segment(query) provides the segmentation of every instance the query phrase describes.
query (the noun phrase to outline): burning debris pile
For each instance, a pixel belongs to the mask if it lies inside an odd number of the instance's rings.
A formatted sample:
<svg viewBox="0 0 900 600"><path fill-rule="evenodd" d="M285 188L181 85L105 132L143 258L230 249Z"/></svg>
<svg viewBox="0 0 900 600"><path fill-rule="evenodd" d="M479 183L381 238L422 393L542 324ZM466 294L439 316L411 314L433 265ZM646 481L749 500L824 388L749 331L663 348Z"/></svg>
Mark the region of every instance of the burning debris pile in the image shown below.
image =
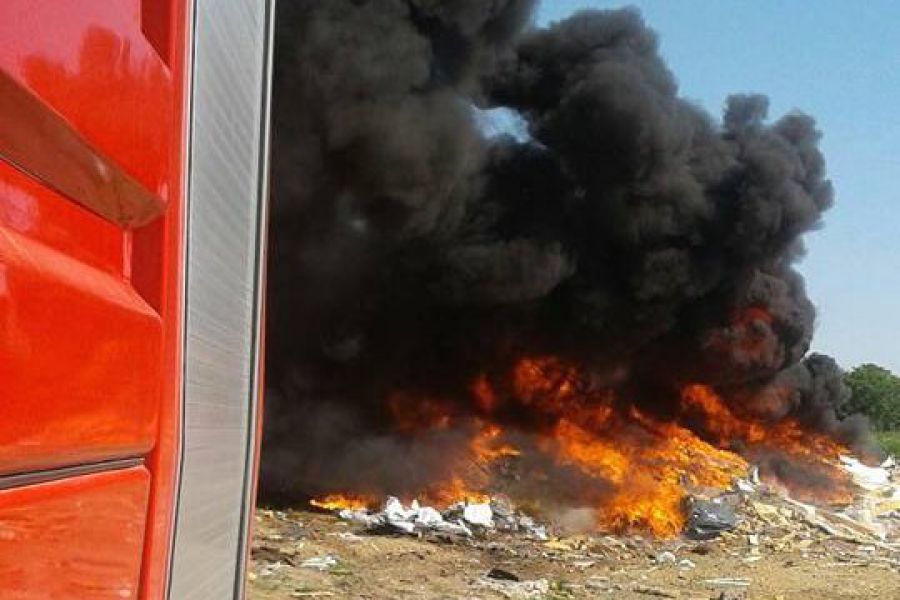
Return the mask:
<svg viewBox="0 0 900 600"><path fill-rule="evenodd" d="M421 598L594 598L606 596L630 600L652 597L710 600L759 598L895 598L900 581L900 471L891 459L879 467L866 467L851 459L843 459L841 468L859 485L854 505L838 509L815 507L792 499L752 477L735 480L732 489L712 496L698 493L686 507L689 516L686 534L678 539L660 539L634 533L612 536L595 532L567 534L549 529L544 537L511 530L504 525L520 519L503 502L461 504L443 515L422 505L407 506L390 498L380 510L369 512L362 508L336 510L338 499L332 499L332 515L305 511L258 511L251 572L250 598L298 597ZM443 528L446 522L453 523L451 532Z"/></svg>
<svg viewBox="0 0 900 600"><path fill-rule="evenodd" d="M849 451L864 452L863 423L840 412L848 394L834 360L808 354L815 313L793 264L803 254L802 234L819 226L832 197L813 119L799 112L768 121L763 96L732 96L720 122L680 96L675 78L659 56L657 39L635 10L581 12L546 29L531 29L532 0L296 0L279 6L275 77L274 169L267 407L261 486L264 502L295 503L337 495L371 509L389 495L423 504L391 526L416 527L465 498L483 504L501 496L547 522L578 520L583 529L676 536L686 524L685 501L699 489L726 489L754 463L763 481L801 501L849 502L855 488L838 458ZM521 124L520 136L488 136L482 124L485 113L498 108ZM468 523L442 516L442 527L469 527Z"/></svg>
<svg viewBox="0 0 900 600"><path fill-rule="evenodd" d="M439 511L429 506L421 506L415 499L407 508L396 497L388 497L380 511L372 511L363 507L338 509L338 516L343 519L362 524L370 530L418 535L432 533L471 537L474 532L521 532L536 539L547 539L546 528L542 525L537 525L531 516L518 513L508 504L499 499L493 499L488 503L475 503L459 502ZM328 506L342 503L337 498L330 502L312 501L313 506Z"/></svg>
<svg viewBox="0 0 900 600"><path fill-rule="evenodd" d="M840 506L817 507L792 498L782 487L761 482L756 467L750 470L747 478L735 478L728 489L694 487L683 501L680 511L685 539L701 541L710 540L737 529L748 529L745 523L756 523L749 530L777 527L795 530L803 526L822 531L833 537L863 543L893 541L900 553L900 470L891 456L879 467L869 467L850 457L841 456L839 469L853 483L855 492L851 500ZM530 516L515 510L508 500L502 497L454 503L441 512L430 506L422 506L415 499L408 507L395 497L388 497L379 510L369 509L364 501L335 495L310 502L314 507L335 513L341 519L362 525L371 533L399 533L419 536L431 534L470 537L476 534L482 537L496 533L519 534L537 540L548 540L548 525L538 523ZM550 525L550 535L566 535L565 527L554 523ZM660 531L650 530L660 536Z"/></svg>

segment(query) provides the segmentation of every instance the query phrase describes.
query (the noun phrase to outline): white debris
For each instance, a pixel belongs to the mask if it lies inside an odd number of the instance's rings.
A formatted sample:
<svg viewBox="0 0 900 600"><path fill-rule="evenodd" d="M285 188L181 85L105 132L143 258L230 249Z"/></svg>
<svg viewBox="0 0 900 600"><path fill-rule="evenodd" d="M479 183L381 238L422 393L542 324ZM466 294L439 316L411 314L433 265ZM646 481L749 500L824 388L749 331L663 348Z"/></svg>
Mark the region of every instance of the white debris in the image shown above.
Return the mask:
<svg viewBox="0 0 900 600"><path fill-rule="evenodd" d="M458 520L454 521L445 521L434 527L435 531L452 534L461 535L467 537L472 537L472 532L465 524Z"/></svg>
<svg viewBox="0 0 900 600"><path fill-rule="evenodd" d="M374 515L365 510L359 510L343 509L338 512L338 517L344 520L360 523L371 528L378 527L384 525L384 520L383 515Z"/></svg>
<svg viewBox="0 0 900 600"><path fill-rule="evenodd" d="M751 483L757 486L761 485L761 480L759 474L759 467L755 465L751 467L749 475L749 479Z"/></svg>
<svg viewBox="0 0 900 600"><path fill-rule="evenodd" d="M405 507L399 499L390 495L385 501L382 512L384 524L409 535L416 533L416 524L420 511L420 507L417 501L413 501L409 508Z"/></svg>
<svg viewBox="0 0 900 600"><path fill-rule="evenodd" d="M684 570L689 570L695 568L696 564L689 559L685 558L679 561L678 564L679 569Z"/></svg>
<svg viewBox="0 0 900 600"><path fill-rule="evenodd" d="M808 520L815 519L817 511L815 506L798 501L784 495L783 500L787 503L798 509L799 514Z"/></svg>
<svg viewBox="0 0 900 600"><path fill-rule="evenodd" d="M263 566L259 572L259 576L263 577L267 577L273 575L288 565L280 561L276 562L268 565Z"/></svg>
<svg viewBox="0 0 900 600"><path fill-rule="evenodd" d="M351 532L345 532L339 532L331 533L328 535L336 537L344 541L354 543L363 541L364 538Z"/></svg>
<svg viewBox="0 0 900 600"><path fill-rule="evenodd" d="M756 491L756 487L751 481L744 479L740 478L736 478L734 482L734 486L737 491L749 494Z"/></svg>
<svg viewBox="0 0 900 600"><path fill-rule="evenodd" d="M396 497L388 495L380 511L374 512L363 509L352 510L348 509L340 510L337 514L341 519L359 523L372 530L385 529L411 535L418 535L429 532L472 537L474 527L483 530L495 530L524 533L533 539L544 541L548 539L546 527L535 523L531 517L514 511L507 501L493 498L490 503L455 503L441 512L430 506L421 505L415 500L407 507Z"/></svg>
<svg viewBox="0 0 900 600"><path fill-rule="evenodd" d="M319 557L313 557L305 560L298 566L305 568L316 569L314 570L324 571L339 564L336 558L330 555L326 555Z"/></svg>
<svg viewBox="0 0 900 600"><path fill-rule="evenodd" d="M420 505L417 501L413 501L407 508L397 497L389 496L385 501L381 511L374 513L364 510L340 510L337 515L342 519L360 523L371 529L387 529L410 535L416 535L427 531L470 537L473 531L460 520L448 518L432 507Z"/></svg>
<svg viewBox="0 0 900 600"><path fill-rule="evenodd" d="M595 565L597 561L591 560L577 560L567 563L573 567L581 569L586 569L591 567Z"/></svg>
<svg viewBox="0 0 900 600"><path fill-rule="evenodd" d="M425 506L420 508L415 517L415 524L418 526L427 528L432 527L436 527L444 523L443 517L439 511L429 506Z"/></svg>
<svg viewBox="0 0 900 600"><path fill-rule="evenodd" d="M673 553L669 551L664 551L656 555L655 559L656 563L661 564L672 564L676 563L677 559Z"/></svg>
<svg viewBox="0 0 900 600"><path fill-rule="evenodd" d="M550 591L549 580L543 579L520 581L514 581L496 580L484 577L481 581L481 585L489 589L505 598L517 600L520 599L537 599L547 597Z"/></svg>
<svg viewBox="0 0 900 600"><path fill-rule="evenodd" d="M416 531L416 527L414 522L410 521L402 520L394 518L393 520L390 516L387 520L387 524L392 527L404 533L409 534L414 534Z"/></svg>
<svg viewBox="0 0 900 600"><path fill-rule="evenodd" d="M888 468L884 466L872 467L865 465L855 458L847 456L841 456L840 460L842 464L842 468L851 475L856 485L866 490L871 491L879 489L889 485L890 481Z"/></svg>
<svg viewBox="0 0 900 600"><path fill-rule="evenodd" d="M465 521L473 525L477 525L487 528L494 528L492 508L489 504L469 504L464 507L462 516Z"/></svg>
<svg viewBox="0 0 900 600"><path fill-rule="evenodd" d="M546 541L548 538L545 526L536 524L532 518L526 515L520 515L517 520L515 530L523 530L532 538L542 541Z"/></svg>
<svg viewBox="0 0 900 600"><path fill-rule="evenodd" d="M542 541L546 541L549 539L544 525L540 525L538 526L534 526L527 530L530 536L534 539Z"/></svg>
<svg viewBox="0 0 900 600"><path fill-rule="evenodd" d="M873 518L872 510L851 506L844 510L830 515L831 519L839 524L848 528L857 534L873 536L879 540L884 541L886 538L888 530L886 524L878 522Z"/></svg>
<svg viewBox="0 0 900 600"><path fill-rule="evenodd" d="M416 501L408 508L404 507L398 498L390 496L385 500L382 511L391 520L404 521L414 519L418 512L419 507Z"/></svg>
<svg viewBox="0 0 900 600"><path fill-rule="evenodd" d="M746 587L750 586L750 580L746 578L726 577L727 578L704 579L703 582L710 585L715 586Z"/></svg>

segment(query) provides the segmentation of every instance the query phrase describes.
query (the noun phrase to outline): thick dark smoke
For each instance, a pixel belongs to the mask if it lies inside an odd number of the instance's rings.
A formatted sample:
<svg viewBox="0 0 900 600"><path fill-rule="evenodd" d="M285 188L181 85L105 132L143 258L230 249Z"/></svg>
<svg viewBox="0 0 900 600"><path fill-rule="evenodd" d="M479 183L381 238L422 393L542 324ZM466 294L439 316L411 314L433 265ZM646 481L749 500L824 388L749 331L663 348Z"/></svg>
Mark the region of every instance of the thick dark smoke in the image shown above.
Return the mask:
<svg viewBox="0 0 900 600"><path fill-rule="evenodd" d="M721 122L679 95L677 82L659 55L657 38L635 10L581 12L546 29L532 29L533 0L290 0L279 5L275 72L274 175L267 376L269 382L262 487L271 500L340 489L410 491L446 475L453 431L409 438L392 432L388 400L400 391L409 397L440 398L462 413L471 410L468 389L479 373L498 380L523 356L554 354L581 366L624 398L664 417L686 382L702 382L725 391L735 410L775 420L791 415L808 427L853 441L857 429L833 416L845 396L838 371L829 358L807 355L815 313L793 264L803 253L801 234L816 228L833 199L813 118L799 112L768 121L768 99L759 95L729 97ZM486 138L476 112L499 107L516 112L527 125L528 139Z"/></svg>

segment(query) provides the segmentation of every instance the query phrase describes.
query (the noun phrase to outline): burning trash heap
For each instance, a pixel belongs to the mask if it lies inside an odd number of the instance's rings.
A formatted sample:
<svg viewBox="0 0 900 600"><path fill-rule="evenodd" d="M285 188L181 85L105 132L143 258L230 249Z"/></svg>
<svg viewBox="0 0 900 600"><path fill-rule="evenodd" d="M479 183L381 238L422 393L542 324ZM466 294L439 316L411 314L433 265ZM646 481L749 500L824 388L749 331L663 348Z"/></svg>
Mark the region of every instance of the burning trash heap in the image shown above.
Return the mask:
<svg viewBox="0 0 900 600"><path fill-rule="evenodd" d="M543 30L532 28L533 1L299 0L280 5L276 46L267 410L260 491L267 503L313 502L375 526L407 531L429 528L464 534L489 523L542 535L533 518L599 532L642 532L666 539L698 524L695 498L710 498L757 473L764 485L802 503L850 504L857 489L840 456L868 456L864 421L841 412L848 394L834 360L809 352L815 312L794 265L803 254L802 235L818 227L833 198L813 118L797 111L769 121L765 96L729 97L720 121L680 95L677 82L659 55L657 38L634 10L580 12Z"/></svg>
<svg viewBox="0 0 900 600"><path fill-rule="evenodd" d="M441 512L429 506L422 506L415 499L407 508L395 497L387 497L381 511L373 512L361 505L351 508L344 508L348 505L353 506L353 502L341 497L331 497L324 500L313 500L312 505L321 508L337 508L339 518L360 523L373 530L411 534L434 533L470 537L476 532L495 530L509 532L524 532L534 539L547 540L546 528L542 525L537 525L531 517L523 514L517 514L507 505L497 499L493 499L488 503L457 502Z"/></svg>
<svg viewBox="0 0 900 600"><path fill-rule="evenodd" d="M613 536L598 532L567 533L538 525L498 498L456 504L443 511L414 502L407 505L392 497L374 510L346 497L316 500L322 509L337 509L336 517L303 510L258 510L251 564L251 597L268 597L275 590L297 597L318 596L385 598L414 597L595 598L607 593L616 598L654 597L739 600L751 597L791 597L842 598L855 596L895 598L900 572L900 470L891 458L878 467L869 467L845 456L840 468L858 486L856 503L842 508L814 506L798 501L757 479L753 470L748 479L736 479L730 490L695 490L685 508L690 512L683 537L672 539L654 538L638 532Z"/></svg>

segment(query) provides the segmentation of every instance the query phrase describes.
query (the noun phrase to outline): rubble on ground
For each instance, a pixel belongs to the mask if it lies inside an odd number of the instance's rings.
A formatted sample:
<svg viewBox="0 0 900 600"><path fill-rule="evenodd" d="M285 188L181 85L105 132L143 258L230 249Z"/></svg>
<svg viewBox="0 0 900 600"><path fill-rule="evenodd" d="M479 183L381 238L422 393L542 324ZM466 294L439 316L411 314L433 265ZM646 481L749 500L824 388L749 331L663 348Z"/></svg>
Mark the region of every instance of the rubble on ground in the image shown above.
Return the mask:
<svg viewBox="0 0 900 600"><path fill-rule="evenodd" d="M718 497L711 500L693 499L689 502L688 517L684 533L689 539L704 540L715 538L723 532L734 529L737 523L737 517L734 510L725 497Z"/></svg>
<svg viewBox="0 0 900 600"><path fill-rule="evenodd" d="M407 504L389 497L378 510L345 510L334 513L338 520L321 514L260 511L267 528L255 538L250 578L253 589L289 580L295 568L299 579L322 578L337 585L364 585L370 574L356 576L348 563L367 553L380 564L388 560L410 578L401 577L391 593L350 596L375 598L410 597L523 598L685 598L705 600L755 598L757 590L774 585L765 574L777 568L789 583L806 572L803 586L814 586L824 572L840 583L842 574L864 570L858 582L861 597L888 598L864 587L873 579L894 590L900 588L900 470L892 459L872 468L848 457L841 463L859 487L854 503L842 506L813 506L796 500L751 475L724 491L698 490L685 506L687 521L683 537L660 541L636 534L618 535L599 533L568 535L550 531L500 497L489 502L459 503L441 510L414 502ZM441 568L436 580L453 579L466 593L429 596L414 589L418 574L432 558L430 547L455 557L453 569ZM332 524L326 533L309 534L297 514ZM298 591L299 597L317 595L349 597L343 587ZM386 555L385 544L418 544L415 549Z"/></svg>
<svg viewBox="0 0 900 600"><path fill-rule="evenodd" d="M821 535L863 545L874 545L885 550L900 551L900 472L893 457L876 467L869 467L852 458L841 457L842 468L851 475L859 490L854 503L839 507L815 506L800 502L762 484L755 484L749 489L737 490L733 493L738 496L739 510L743 524L734 531L752 531L770 538L780 535L784 542L797 543L798 539L818 539Z"/></svg>
<svg viewBox="0 0 900 600"><path fill-rule="evenodd" d="M364 525L371 532L392 532L413 535L420 535L428 533L452 535L470 537L476 532L500 531L505 532L519 532L536 539L548 539L545 526L536 524L532 517L514 511L508 503L501 499L494 499L489 503L474 503L464 502L456 503L441 511L429 506L422 506L415 499L407 506L395 497L390 496L385 501L380 511L373 511L366 509L342 509L336 513L342 519Z"/></svg>
<svg viewBox="0 0 900 600"><path fill-rule="evenodd" d="M687 500L684 536L687 540L704 541L727 535L739 535L750 532L758 547L760 535L781 539L785 543L796 538L812 539L813 534L821 533L851 542L885 544L885 548L894 549L900 539L900 470L892 457L878 467L869 467L852 457L841 457L841 464L859 487L858 499L853 505L837 507L819 507L797 501L760 481L756 471L752 470L747 478L736 479L732 489L712 496L699 493ZM379 511L363 509L346 509L336 512L341 519L361 524L370 532L414 535L435 534L470 537L475 534L518 533L537 540L548 540L547 526L537 523L533 517L515 510L507 499L498 496L489 502L458 502L441 511L413 500L408 506L395 497L388 497Z"/></svg>

